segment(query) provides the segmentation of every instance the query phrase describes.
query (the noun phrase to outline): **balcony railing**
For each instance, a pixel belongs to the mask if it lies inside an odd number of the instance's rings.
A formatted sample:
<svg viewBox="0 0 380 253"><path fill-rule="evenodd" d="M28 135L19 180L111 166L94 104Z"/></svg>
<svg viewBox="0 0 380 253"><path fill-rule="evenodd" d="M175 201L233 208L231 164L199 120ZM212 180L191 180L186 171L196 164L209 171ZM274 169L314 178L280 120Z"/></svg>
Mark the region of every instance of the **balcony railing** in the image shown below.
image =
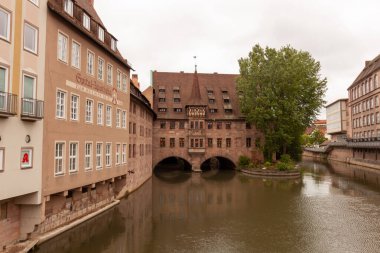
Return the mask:
<svg viewBox="0 0 380 253"><path fill-rule="evenodd" d="M24 120L28 120L33 121L38 120L43 118L44 114L44 102L39 100L28 98L22 98L21 103L21 118Z"/></svg>
<svg viewBox="0 0 380 253"><path fill-rule="evenodd" d="M17 114L17 95L11 94L12 93L1 92L0 90L0 117L7 117L12 116Z"/></svg>

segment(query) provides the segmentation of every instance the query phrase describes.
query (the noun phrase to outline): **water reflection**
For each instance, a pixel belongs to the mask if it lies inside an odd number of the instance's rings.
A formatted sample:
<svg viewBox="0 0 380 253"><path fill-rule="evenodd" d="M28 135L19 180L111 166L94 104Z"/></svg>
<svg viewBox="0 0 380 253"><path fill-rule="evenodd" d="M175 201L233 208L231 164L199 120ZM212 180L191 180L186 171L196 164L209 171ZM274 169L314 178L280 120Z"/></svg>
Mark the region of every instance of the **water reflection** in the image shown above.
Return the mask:
<svg viewBox="0 0 380 253"><path fill-rule="evenodd" d="M141 188L124 200L114 209L43 245L38 252L92 252L224 252L377 252L380 247L380 194L378 172L357 167L352 167L339 163L322 163L305 159L301 164L304 170L302 179L280 180L255 178L232 171L209 172L198 174L179 172L163 172L156 175Z"/></svg>

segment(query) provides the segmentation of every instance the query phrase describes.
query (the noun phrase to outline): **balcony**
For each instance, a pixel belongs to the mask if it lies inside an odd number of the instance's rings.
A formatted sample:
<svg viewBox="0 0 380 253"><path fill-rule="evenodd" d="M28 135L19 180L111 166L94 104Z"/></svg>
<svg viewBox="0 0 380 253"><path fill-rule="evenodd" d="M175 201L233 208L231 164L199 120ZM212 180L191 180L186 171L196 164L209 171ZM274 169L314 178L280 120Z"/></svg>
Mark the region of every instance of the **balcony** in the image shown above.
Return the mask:
<svg viewBox="0 0 380 253"><path fill-rule="evenodd" d="M6 117L13 116L17 114L17 95L16 95L9 93L4 92L0 92L0 117Z"/></svg>
<svg viewBox="0 0 380 253"><path fill-rule="evenodd" d="M21 119L23 120L30 121L34 121L42 119L44 115L44 102L39 100L28 98L22 98L21 101Z"/></svg>

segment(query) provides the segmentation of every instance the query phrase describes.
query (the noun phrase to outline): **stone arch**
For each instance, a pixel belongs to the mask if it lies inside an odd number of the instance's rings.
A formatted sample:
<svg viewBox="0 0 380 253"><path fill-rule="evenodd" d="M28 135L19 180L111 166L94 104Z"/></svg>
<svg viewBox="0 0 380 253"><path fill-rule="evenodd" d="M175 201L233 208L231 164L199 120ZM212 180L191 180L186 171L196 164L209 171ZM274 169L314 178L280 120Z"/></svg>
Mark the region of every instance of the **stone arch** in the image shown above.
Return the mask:
<svg viewBox="0 0 380 253"><path fill-rule="evenodd" d="M160 169L173 170L180 170L191 171L192 166L190 162L186 159L182 157L176 156L166 156L168 157L163 158L158 162L154 165L153 170L155 171Z"/></svg>
<svg viewBox="0 0 380 253"><path fill-rule="evenodd" d="M201 164L200 169L201 167L201 170L223 169L229 169L231 170L236 169L237 166L236 165L232 158L229 156L219 155L215 155L217 156L210 156L205 159Z"/></svg>

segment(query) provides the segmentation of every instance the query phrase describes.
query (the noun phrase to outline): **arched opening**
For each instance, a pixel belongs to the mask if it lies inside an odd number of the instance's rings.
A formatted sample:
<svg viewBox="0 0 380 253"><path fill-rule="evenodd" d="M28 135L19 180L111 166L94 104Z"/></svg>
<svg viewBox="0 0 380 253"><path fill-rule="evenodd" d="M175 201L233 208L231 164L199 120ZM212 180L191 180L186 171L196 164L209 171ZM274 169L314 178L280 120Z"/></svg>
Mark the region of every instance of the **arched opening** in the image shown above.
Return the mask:
<svg viewBox="0 0 380 253"><path fill-rule="evenodd" d="M236 167L234 163L229 159L224 157L218 156L214 156L216 157L212 157L204 161L201 165L201 169L202 171L219 170L234 170Z"/></svg>
<svg viewBox="0 0 380 253"><path fill-rule="evenodd" d="M186 160L182 158L173 156L171 157L169 157L162 160L154 167L154 171L157 172L173 171L177 170L184 171L191 171L192 167L190 163Z"/></svg>

